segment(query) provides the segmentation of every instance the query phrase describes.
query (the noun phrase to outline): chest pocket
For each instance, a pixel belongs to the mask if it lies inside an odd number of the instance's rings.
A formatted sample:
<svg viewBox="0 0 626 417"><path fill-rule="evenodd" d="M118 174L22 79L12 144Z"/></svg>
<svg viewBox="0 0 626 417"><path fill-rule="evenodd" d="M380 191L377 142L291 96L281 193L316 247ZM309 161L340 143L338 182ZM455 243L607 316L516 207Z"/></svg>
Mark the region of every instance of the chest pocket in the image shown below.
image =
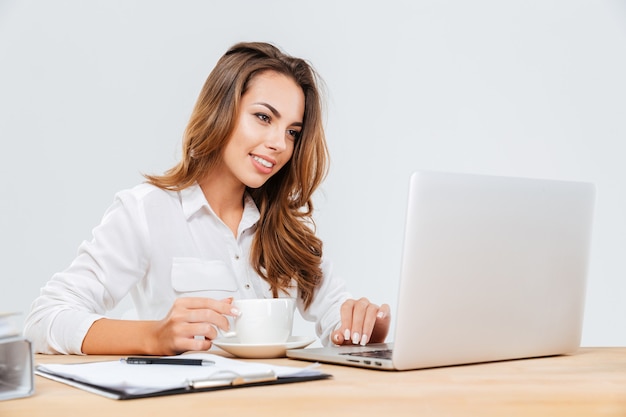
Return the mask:
<svg viewBox="0 0 626 417"><path fill-rule="evenodd" d="M234 296L238 289L235 278L232 273L224 262L217 260L206 260L194 258L174 258L172 263L171 278L172 286L177 296L200 297L204 297L216 299L221 299Z"/></svg>

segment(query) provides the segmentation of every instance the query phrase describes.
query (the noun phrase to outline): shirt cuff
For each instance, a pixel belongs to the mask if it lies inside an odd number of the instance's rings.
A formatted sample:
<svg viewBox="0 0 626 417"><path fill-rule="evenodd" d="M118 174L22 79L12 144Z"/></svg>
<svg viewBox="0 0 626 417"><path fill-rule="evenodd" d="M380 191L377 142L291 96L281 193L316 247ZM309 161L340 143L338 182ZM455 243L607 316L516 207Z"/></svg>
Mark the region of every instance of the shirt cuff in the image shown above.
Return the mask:
<svg viewBox="0 0 626 417"><path fill-rule="evenodd" d="M101 315L90 313L83 313L72 310L64 310L57 315L52 323L48 339L52 348L59 353L64 354L70 354L83 355L82 346L84 338L90 328L94 322L105 317ZM63 343L57 343L52 337L52 335L58 335L58 340Z"/></svg>

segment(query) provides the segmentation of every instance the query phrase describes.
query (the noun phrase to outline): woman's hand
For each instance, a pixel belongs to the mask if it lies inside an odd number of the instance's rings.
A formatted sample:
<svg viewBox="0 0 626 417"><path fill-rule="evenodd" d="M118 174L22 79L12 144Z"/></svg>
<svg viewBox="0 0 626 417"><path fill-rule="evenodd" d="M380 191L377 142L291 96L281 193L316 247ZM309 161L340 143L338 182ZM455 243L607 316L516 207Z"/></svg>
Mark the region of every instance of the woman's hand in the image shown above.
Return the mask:
<svg viewBox="0 0 626 417"><path fill-rule="evenodd" d="M331 341L337 345L346 344L356 344L365 345L369 343L380 343L384 342L389 330L390 320L390 307L386 304L379 306L370 302L367 298L361 298L357 300L350 299L344 302L341 307L341 323L340 328L331 334Z"/></svg>
<svg viewBox="0 0 626 417"><path fill-rule="evenodd" d="M210 349L212 345L212 340L218 336L218 329L229 331L229 323L226 316L236 316L240 313L231 305L233 299L216 300L205 298L184 297L176 299L172 307L166 317L156 323L153 342L158 350L163 351L158 354L176 354L188 351L201 351Z"/></svg>

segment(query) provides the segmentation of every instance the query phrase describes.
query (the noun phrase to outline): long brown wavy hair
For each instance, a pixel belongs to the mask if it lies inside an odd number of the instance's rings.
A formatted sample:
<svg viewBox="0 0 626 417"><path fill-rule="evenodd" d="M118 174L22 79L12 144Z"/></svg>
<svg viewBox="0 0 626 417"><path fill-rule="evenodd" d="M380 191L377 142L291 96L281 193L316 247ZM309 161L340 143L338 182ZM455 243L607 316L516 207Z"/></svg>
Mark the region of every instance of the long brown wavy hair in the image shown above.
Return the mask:
<svg viewBox="0 0 626 417"><path fill-rule="evenodd" d="M312 196L328 172L328 153L323 126L321 97L317 72L306 61L287 55L271 44L263 43L240 43L235 45L222 56L206 80L194 108L183 138L182 157L179 163L160 176L145 175L149 182L163 189L179 191L190 186L211 172L221 161L223 151L235 127L241 98L254 77L266 71L273 71L292 78L304 90L305 106L302 129L289 162L263 185L256 189L247 189L260 211L260 218L251 248L251 263L256 272L270 284L275 298L281 292L286 292L294 279L306 308L310 307L315 289L322 279L321 264L323 242L315 235Z"/></svg>

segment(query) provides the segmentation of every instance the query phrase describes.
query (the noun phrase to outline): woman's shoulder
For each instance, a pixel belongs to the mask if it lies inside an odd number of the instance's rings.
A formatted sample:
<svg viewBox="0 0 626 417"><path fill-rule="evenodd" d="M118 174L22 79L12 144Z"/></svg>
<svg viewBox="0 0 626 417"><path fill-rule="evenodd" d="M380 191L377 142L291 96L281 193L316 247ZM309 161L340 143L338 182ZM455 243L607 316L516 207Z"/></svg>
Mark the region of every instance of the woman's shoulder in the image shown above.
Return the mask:
<svg viewBox="0 0 626 417"><path fill-rule="evenodd" d="M125 189L120 191L116 194L116 198L124 200L134 200L138 202L153 199L170 199L177 196L179 192L163 189L152 184L146 182L137 185L131 188Z"/></svg>
<svg viewBox="0 0 626 417"><path fill-rule="evenodd" d="M132 210L133 206L140 210L149 210L160 207L162 208L166 207L181 206L181 194L179 191L167 190L146 182L137 185L133 187L119 191L115 196L115 202L127 207Z"/></svg>
<svg viewBox="0 0 626 417"><path fill-rule="evenodd" d="M132 188L120 191L116 195L116 201L126 206L136 206L138 210L151 211L155 211L169 210L173 209L178 210L182 209L186 211L194 207L207 204L200 186L196 183L180 191L164 189L150 183L145 182L137 185Z"/></svg>

